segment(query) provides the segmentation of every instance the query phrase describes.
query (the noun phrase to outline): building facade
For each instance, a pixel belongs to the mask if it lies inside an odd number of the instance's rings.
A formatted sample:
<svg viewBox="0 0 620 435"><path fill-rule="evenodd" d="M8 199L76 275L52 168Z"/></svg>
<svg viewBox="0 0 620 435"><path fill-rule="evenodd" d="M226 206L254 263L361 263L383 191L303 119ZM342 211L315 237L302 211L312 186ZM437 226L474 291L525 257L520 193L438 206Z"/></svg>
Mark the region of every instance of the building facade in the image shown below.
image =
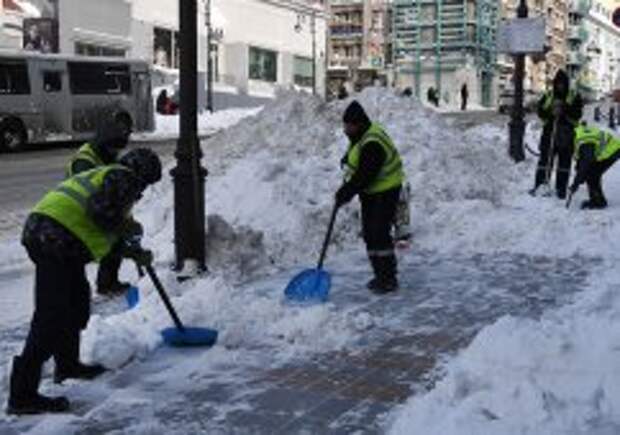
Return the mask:
<svg viewBox="0 0 620 435"><path fill-rule="evenodd" d="M295 0L211 0L211 54L214 80L232 92L273 96L279 87L313 90L313 75L316 81L316 92L323 95L326 58L326 16L321 5L314 2ZM2 28L0 32L0 46L4 48L49 51L26 43L31 27L28 20L46 18L46 4L54 4L53 13L48 19L56 23L57 37L57 52L90 56L112 56L145 59L171 75L178 74L180 48L179 44L178 1L152 0L2 0ZM198 26L199 32L199 69L204 80L207 62L206 0L199 0Z"/></svg>
<svg viewBox="0 0 620 435"><path fill-rule="evenodd" d="M333 95L337 93L339 88L344 85L351 90L358 90L377 81L387 84L391 60L390 13L389 2L385 0L333 0L329 2L328 12L330 16L328 31L328 43L329 65L328 72L329 94Z"/></svg>
<svg viewBox="0 0 620 435"><path fill-rule="evenodd" d="M586 60L581 77L583 86L591 98L596 99L608 96L614 89L618 88L617 84L620 80L620 29L612 24L612 15L615 8L620 7L620 3L614 1L594 0L587 3L588 8L583 20L583 24L585 36L581 54Z"/></svg>
<svg viewBox="0 0 620 435"><path fill-rule="evenodd" d="M392 4L394 66L396 87L411 87L417 96L424 96L430 88L435 88L440 98L441 104L457 106L460 100L460 90L463 85L467 85L471 102L487 106L493 105L496 76L497 55L496 50L496 33L499 10L497 0L394 0Z"/></svg>

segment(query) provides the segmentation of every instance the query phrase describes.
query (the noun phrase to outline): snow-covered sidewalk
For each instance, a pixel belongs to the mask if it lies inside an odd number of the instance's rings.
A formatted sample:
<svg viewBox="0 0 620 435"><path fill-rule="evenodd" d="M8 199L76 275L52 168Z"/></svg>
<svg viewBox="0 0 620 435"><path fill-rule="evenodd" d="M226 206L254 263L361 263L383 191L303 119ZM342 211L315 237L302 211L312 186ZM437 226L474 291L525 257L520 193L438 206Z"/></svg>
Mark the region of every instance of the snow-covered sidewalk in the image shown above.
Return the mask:
<svg viewBox="0 0 620 435"><path fill-rule="evenodd" d="M203 148L210 172L206 187L209 229L206 243L213 274L191 283L177 284L167 267L172 259L172 184L166 180L147 193L136 214L147 230L146 245L156 250L158 268L183 319L190 325L217 327L221 341L212 350L174 350L160 347L158 331L170 322L150 284L141 280L142 302L134 311L106 304L84 334L84 356L121 369L108 374L101 381L60 389L77 400L76 415L0 420L0 429L17 432L32 428L40 433L102 432L135 433L297 433L307 430L335 433L352 431L438 434L553 433L606 434L617 422L617 379L612 369L617 345L614 330L618 317L614 243L620 236L615 220L620 204L619 174L615 167L604 180L611 207L605 211L586 213L577 209L585 189L579 192L570 211L558 199L528 196L535 160L516 166L507 157L506 128L486 124L466 131L455 129L411 98L402 98L382 89L371 89L358 96L373 118L384 123L400 148L413 189L414 252L401 261L402 291L379 299L364 289L368 268L359 237L359 214L354 204L340 211L326 267L335 273L331 298L327 304L300 308L282 303L282 291L288 279L302 267L314 264L340 177L338 164L347 144L341 133L340 117L347 101L325 104L306 95L284 95L260 113L205 141ZM14 347L28 326L16 315L12 323L0 321ZM15 253L18 245L2 244L0 258L9 258L6 271L29 265ZM580 357L588 345L602 362L594 371L583 368L593 360ZM8 287L25 285L30 277L18 274L4 280ZM410 394L414 397L401 409L396 409ZM538 131L529 129L528 139L534 141ZM567 377L573 368L581 377ZM583 398L575 391L585 385ZM537 415L534 425L526 416Z"/></svg>
<svg viewBox="0 0 620 435"><path fill-rule="evenodd" d="M591 261L580 257L567 261L507 254L454 257L427 252L407 255L401 262L402 290L383 299L369 294L363 284L367 269L364 252L359 251L334 258L329 264L335 275L330 303L311 307L290 306L282 300L282 291L294 269L236 288L217 288L218 282L204 282L200 291L211 293L210 326L217 326L224 334L221 344L210 350L157 349L95 382L56 389L46 380L46 390L67 393L76 401L76 410L69 416L2 420L0 424L13 433L61 434L102 432L139 433L341 433L380 433L385 430L387 413L414 392L428 390L441 375L440 365L469 343L482 327L506 314L536 319L547 308L566 303L587 279ZM112 336L105 349L118 354L120 335ZM14 342L17 336L3 335L3 343ZM114 363L104 355L98 355L98 360ZM98 325L99 332L104 333L105 325Z"/></svg>

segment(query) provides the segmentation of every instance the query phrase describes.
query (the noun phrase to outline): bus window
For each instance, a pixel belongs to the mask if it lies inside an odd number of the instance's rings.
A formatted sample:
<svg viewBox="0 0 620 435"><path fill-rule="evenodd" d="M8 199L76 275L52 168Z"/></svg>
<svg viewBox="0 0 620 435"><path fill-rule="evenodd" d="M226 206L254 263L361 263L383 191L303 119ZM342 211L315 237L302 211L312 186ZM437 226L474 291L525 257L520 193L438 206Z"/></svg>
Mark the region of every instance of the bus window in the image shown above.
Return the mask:
<svg viewBox="0 0 620 435"><path fill-rule="evenodd" d="M107 67L105 73L106 77L106 81L108 84L108 93L123 94L131 94L131 83L129 69L128 65L122 65L120 66L113 66Z"/></svg>
<svg viewBox="0 0 620 435"><path fill-rule="evenodd" d="M48 93L53 93L62 91L62 77L60 72L56 71L45 71L43 74L43 83L44 91Z"/></svg>
<svg viewBox="0 0 620 435"><path fill-rule="evenodd" d="M30 94L30 86L27 67L25 61L6 61L0 63L0 94L22 95L26 95Z"/></svg>
<svg viewBox="0 0 620 435"><path fill-rule="evenodd" d="M92 62L69 62L70 85L72 93L78 95L96 95L119 94L131 94L131 84L129 66L125 64L108 64Z"/></svg>

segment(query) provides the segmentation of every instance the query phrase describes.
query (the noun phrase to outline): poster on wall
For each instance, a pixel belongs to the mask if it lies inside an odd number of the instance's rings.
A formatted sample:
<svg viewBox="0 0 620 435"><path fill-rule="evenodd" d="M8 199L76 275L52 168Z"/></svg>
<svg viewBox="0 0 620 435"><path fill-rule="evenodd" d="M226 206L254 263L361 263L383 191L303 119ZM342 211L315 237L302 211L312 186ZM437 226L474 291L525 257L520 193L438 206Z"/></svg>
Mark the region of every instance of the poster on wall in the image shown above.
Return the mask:
<svg viewBox="0 0 620 435"><path fill-rule="evenodd" d="M43 53L58 53L58 36L56 20L48 18L30 18L23 20L23 49L29 51L37 51Z"/></svg>
<svg viewBox="0 0 620 435"><path fill-rule="evenodd" d="M24 0L19 3L22 10L25 16L23 20L23 46L24 50L46 53L57 53L59 50L58 0Z"/></svg>

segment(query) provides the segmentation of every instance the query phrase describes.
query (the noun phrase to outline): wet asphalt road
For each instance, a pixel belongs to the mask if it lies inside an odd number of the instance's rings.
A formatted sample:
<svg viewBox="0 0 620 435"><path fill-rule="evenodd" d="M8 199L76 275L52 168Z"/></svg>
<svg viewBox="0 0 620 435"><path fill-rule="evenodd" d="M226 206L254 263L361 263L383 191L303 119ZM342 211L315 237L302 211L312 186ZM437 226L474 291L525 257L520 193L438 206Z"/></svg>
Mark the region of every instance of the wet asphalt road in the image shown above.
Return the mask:
<svg viewBox="0 0 620 435"><path fill-rule="evenodd" d="M34 147L23 152L12 154L0 154L0 214L8 214L20 211L31 206L48 190L62 180L67 162L71 155L75 150L78 144L62 143L60 144ZM155 142L132 142L130 146L144 146L151 147L159 153L162 158L172 156L176 142L172 140Z"/></svg>

